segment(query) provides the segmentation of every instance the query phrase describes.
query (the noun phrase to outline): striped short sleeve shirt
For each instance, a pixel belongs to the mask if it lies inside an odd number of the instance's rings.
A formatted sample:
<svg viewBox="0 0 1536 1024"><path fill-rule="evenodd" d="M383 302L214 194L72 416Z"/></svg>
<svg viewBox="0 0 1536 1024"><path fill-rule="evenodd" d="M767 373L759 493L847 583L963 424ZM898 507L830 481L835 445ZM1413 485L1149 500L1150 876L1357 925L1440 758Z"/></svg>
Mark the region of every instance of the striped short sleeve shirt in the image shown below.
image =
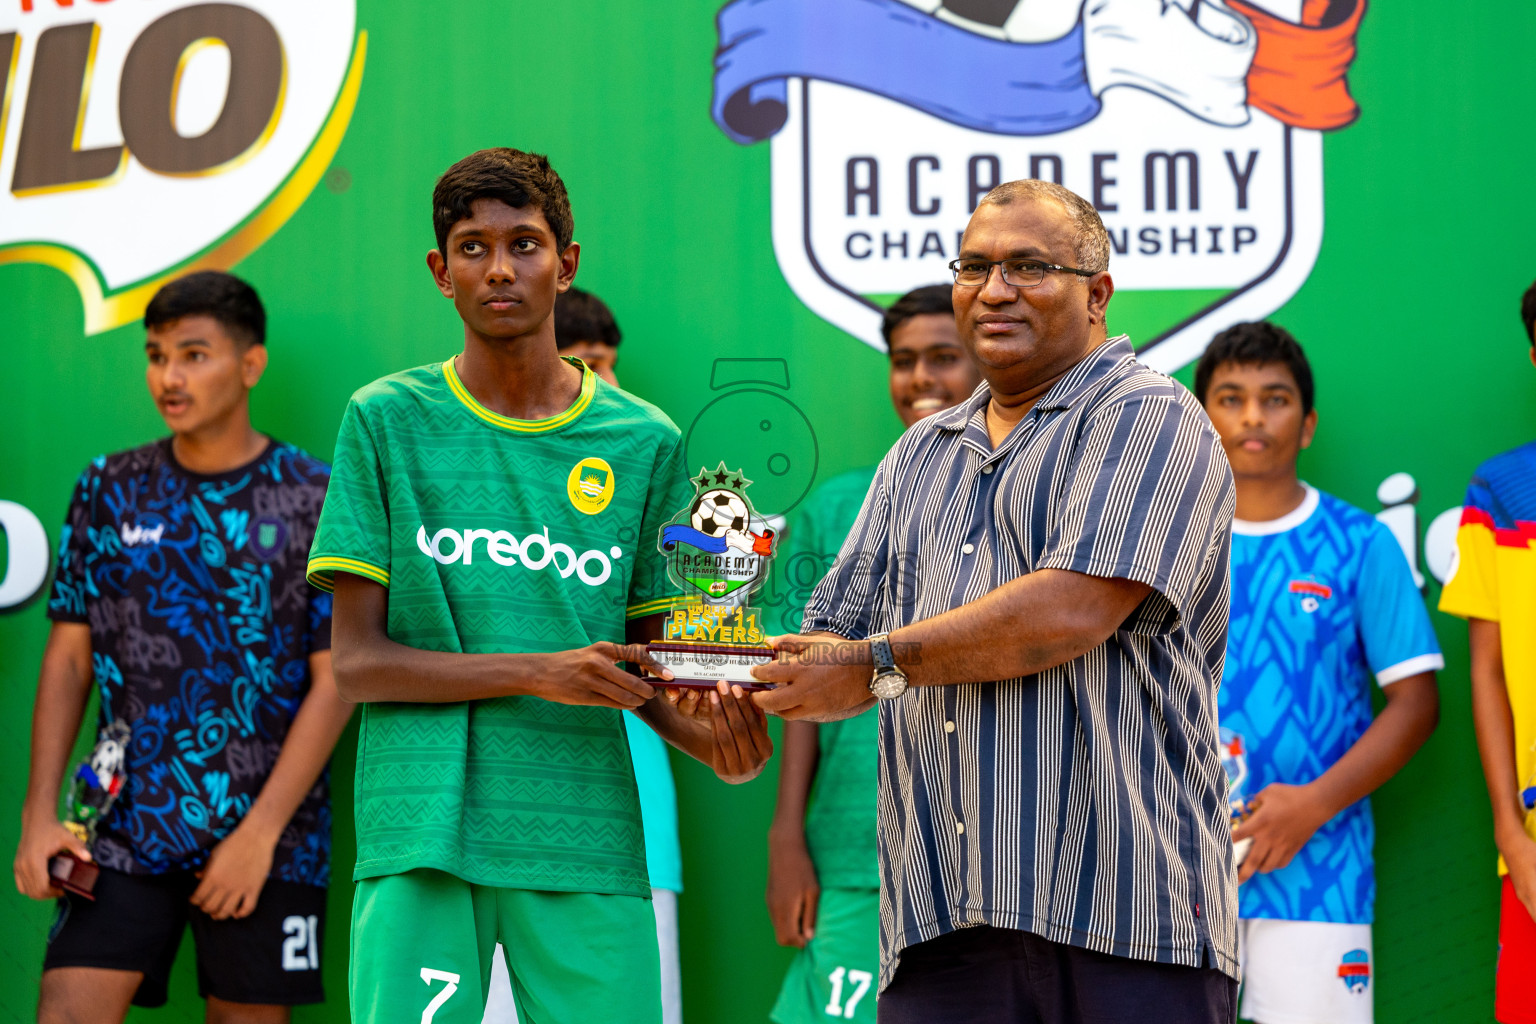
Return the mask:
<svg viewBox="0 0 1536 1024"><path fill-rule="evenodd" d="M1218 438L1196 400L1180 384L1138 363L1123 335L1101 345L1058 382L994 450L985 427L989 389L984 383L967 403L919 422L886 456L835 567L820 583L807 606L803 629L860 638L942 614L1037 569L1059 569L1147 583L1154 591L1106 642L1076 659L1030 677L915 688L880 707L881 988L890 983L904 947L976 924L1029 931L1053 941L1135 959L1237 971L1236 893L1224 774L1218 751L1216 696L1226 644L1230 531L1235 499L1231 472Z"/></svg>

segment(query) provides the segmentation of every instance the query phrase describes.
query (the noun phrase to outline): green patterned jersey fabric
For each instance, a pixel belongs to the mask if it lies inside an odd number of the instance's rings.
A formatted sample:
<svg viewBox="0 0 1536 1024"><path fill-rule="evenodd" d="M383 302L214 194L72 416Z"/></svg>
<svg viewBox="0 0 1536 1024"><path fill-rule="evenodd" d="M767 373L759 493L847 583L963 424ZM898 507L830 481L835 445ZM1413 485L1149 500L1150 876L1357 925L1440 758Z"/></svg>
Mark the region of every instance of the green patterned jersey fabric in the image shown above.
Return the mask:
<svg viewBox="0 0 1536 1024"><path fill-rule="evenodd" d="M854 717L817 726L820 754L814 788L808 805L805 828L808 847L822 888L879 888L876 821L877 815L879 724L878 708L872 708Z"/></svg>
<svg viewBox="0 0 1536 1024"><path fill-rule="evenodd" d="M656 544L659 528L693 496L678 429L662 412L585 371L579 398L566 412L538 422L505 418L480 405L458 379L451 360L393 374L360 389L349 402L340 427L331 484L312 548L307 575L316 586L330 590L335 572L353 573L388 586L388 630L392 640L418 649L470 653L563 651L603 640L623 642L626 618L666 610L674 593ZM432 867L484 886L649 895L636 785L619 710L554 704L535 697L508 697L461 703L369 703L362 710L356 778L357 879Z"/></svg>
<svg viewBox="0 0 1536 1024"><path fill-rule="evenodd" d="M878 742L878 710L873 708L855 717L817 727L820 753L805 824L808 845L822 888L879 888L876 833ZM837 476L816 490L786 534L785 548L779 558L786 601L779 607L778 631L796 631L800 625L800 612L810 592L832 564L851 529L877 469L873 466Z"/></svg>

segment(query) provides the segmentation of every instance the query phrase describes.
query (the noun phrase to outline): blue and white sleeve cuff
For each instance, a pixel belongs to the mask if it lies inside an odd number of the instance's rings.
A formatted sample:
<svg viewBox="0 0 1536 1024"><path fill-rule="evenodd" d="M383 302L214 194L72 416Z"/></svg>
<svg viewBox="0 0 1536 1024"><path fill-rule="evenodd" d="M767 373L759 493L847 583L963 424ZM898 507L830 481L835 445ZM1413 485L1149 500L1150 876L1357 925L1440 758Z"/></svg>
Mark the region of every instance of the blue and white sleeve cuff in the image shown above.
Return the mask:
<svg viewBox="0 0 1536 1024"><path fill-rule="evenodd" d="M1376 677L1378 685L1383 687L1410 676L1430 671L1436 671L1444 669L1444 659L1441 653L1430 653L1411 658L1377 672Z"/></svg>

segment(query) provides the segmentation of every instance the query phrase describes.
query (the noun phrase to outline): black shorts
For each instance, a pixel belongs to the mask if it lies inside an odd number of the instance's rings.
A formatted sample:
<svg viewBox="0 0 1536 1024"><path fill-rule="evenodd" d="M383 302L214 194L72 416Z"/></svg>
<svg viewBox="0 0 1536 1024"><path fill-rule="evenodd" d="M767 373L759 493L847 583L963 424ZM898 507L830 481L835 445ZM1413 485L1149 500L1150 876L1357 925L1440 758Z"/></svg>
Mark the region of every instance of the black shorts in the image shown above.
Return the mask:
<svg viewBox="0 0 1536 1024"><path fill-rule="evenodd" d="M45 954L43 968L88 967L142 972L144 976L132 1003L153 1008L166 1004L168 979L184 932L190 923L196 951L200 995L245 1004L298 1005L324 1001L320 965L326 902L325 888L268 878L254 912L245 918L216 921L188 902L199 881L190 871L161 875L132 875L103 868L94 888L95 902L71 895L62 898Z"/></svg>
<svg viewBox="0 0 1536 1024"><path fill-rule="evenodd" d="M939 1020L977 1024L1232 1024L1236 1021L1238 981L1212 967L1197 968L1130 959L1052 942L1028 932L982 926L954 931L904 949L895 978L877 1001L878 1024L930 1024Z"/></svg>

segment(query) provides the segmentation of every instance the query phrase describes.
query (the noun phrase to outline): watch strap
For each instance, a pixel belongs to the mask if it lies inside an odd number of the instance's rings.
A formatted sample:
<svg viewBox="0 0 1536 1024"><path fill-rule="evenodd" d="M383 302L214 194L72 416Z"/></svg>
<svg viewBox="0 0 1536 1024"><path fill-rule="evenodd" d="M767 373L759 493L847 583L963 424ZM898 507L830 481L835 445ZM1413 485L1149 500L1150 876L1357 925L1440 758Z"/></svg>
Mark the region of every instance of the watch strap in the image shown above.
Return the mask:
<svg viewBox="0 0 1536 1024"><path fill-rule="evenodd" d="M897 670L893 653L889 640L888 632L872 635L869 640L875 675Z"/></svg>

